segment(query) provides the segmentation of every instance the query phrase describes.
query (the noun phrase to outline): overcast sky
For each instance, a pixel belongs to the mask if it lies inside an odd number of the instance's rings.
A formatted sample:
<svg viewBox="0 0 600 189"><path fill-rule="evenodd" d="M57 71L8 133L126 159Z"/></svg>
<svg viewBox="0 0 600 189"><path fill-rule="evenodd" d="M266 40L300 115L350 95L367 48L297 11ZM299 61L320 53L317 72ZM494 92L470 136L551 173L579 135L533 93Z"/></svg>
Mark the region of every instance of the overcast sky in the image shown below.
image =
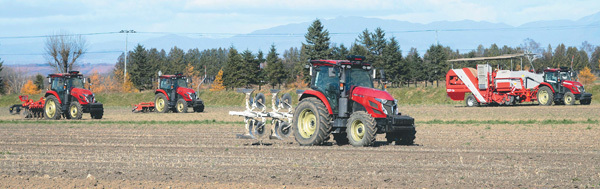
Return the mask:
<svg viewBox="0 0 600 189"><path fill-rule="evenodd" d="M47 35L60 30L64 30L74 33L115 32L124 29L133 29L137 31L150 32L229 33L239 34L291 23L308 22L317 18L326 19L344 16L357 16L390 19L422 23L446 20L452 21L463 20L486 21L496 23L504 23L515 26L537 20L575 20L600 11L600 0L569 1L565 0L504 0L500 1L470 0L407 0L403 1L383 0L265 0L261 1L245 0L170 0L166 1L140 0L102 0L98 1L80 0L42 0L36 1L0 0L0 37L12 36Z"/></svg>

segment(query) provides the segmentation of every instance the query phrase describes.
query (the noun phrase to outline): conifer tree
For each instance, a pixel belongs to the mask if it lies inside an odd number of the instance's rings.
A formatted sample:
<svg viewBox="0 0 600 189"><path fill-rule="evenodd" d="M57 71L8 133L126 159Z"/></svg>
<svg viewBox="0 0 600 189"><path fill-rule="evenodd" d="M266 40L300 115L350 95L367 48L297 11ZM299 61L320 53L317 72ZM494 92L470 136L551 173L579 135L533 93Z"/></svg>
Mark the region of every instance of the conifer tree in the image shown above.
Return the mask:
<svg viewBox="0 0 600 189"><path fill-rule="evenodd" d="M329 33L324 27L319 19L317 19L309 26L308 31L305 35L306 43L302 43L306 50L305 52L310 60L325 59L329 58L331 56L330 41Z"/></svg>

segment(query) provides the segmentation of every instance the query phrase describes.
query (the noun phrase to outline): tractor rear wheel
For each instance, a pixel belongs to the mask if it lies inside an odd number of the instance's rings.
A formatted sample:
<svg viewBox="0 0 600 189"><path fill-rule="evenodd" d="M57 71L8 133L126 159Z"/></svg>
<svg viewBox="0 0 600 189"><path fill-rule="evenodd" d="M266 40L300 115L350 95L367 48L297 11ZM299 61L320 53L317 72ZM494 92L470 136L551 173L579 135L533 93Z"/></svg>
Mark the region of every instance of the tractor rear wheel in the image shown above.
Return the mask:
<svg viewBox="0 0 600 189"><path fill-rule="evenodd" d="M176 112L179 113L187 113L188 105L187 101L186 101L182 98L181 98L177 100L176 107Z"/></svg>
<svg viewBox="0 0 600 189"><path fill-rule="evenodd" d="M61 118L62 112L60 104L58 100L55 96L51 95L47 97L46 100L44 107L44 117L47 119L51 119L58 120Z"/></svg>
<svg viewBox="0 0 600 189"><path fill-rule="evenodd" d="M479 106L479 102L478 102L473 94L470 95L466 97L465 102L467 107L472 107Z"/></svg>
<svg viewBox="0 0 600 189"><path fill-rule="evenodd" d="M82 109L82 107L80 103L76 102L72 102L69 107L68 111L66 114L66 118L69 119L81 119L83 114Z"/></svg>
<svg viewBox="0 0 600 189"><path fill-rule="evenodd" d="M331 118L324 104L319 99L312 97L301 100L294 113L293 120L293 125L294 135L296 140L299 144L303 146L320 145L324 143L330 134L332 126L330 123Z"/></svg>
<svg viewBox="0 0 600 189"><path fill-rule="evenodd" d="M362 111L358 111L351 114L347 123L346 128L347 137L351 145L356 146L372 146L375 142L375 138L377 130L375 120L371 115L366 112Z"/></svg>
<svg viewBox="0 0 600 189"><path fill-rule="evenodd" d="M545 86L541 87L540 87L537 94L538 101L540 105L545 105L547 106L552 105L552 104L554 100L554 95L552 91L549 87Z"/></svg>
<svg viewBox="0 0 600 189"><path fill-rule="evenodd" d="M349 141L346 133L333 133L333 137L336 142L336 144L342 146L340 145L345 145L349 144Z"/></svg>
<svg viewBox="0 0 600 189"><path fill-rule="evenodd" d="M164 113L168 112L168 102L166 96L162 93L157 93L155 97L155 108L158 113Z"/></svg>
<svg viewBox="0 0 600 189"><path fill-rule="evenodd" d="M576 100L574 94L570 92L569 92L565 93L565 94L563 98L563 101L565 105L574 105Z"/></svg>

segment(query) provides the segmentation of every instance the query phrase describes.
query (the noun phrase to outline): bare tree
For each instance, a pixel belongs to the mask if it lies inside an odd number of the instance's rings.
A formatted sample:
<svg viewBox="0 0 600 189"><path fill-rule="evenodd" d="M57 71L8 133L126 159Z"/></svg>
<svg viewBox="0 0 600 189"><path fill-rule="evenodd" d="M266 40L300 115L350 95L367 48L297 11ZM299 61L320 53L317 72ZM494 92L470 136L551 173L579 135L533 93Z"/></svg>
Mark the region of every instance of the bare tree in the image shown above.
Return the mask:
<svg viewBox="0 0 600 189"><path fill-rule="evenodd" d="M57 72L65 73L73 69L77 65L77 61L82 55L86 53L87 49L86 48L87 44L85 39L80 35L71 34L64 31L58 33L47 37L45 43L45 49L47 54L46 58L49 65L55 68Z"/></svg>
<svg viewBox="0 0 600 189"><path fill-rule="evenodd" d="M26 73L28 72L27 70L23 70L16 68L7 67L6 66L0 74L0 75L6 83L6 92L9 94L19 94L23 86L27 81L28 77L27 79Z"/></svg>

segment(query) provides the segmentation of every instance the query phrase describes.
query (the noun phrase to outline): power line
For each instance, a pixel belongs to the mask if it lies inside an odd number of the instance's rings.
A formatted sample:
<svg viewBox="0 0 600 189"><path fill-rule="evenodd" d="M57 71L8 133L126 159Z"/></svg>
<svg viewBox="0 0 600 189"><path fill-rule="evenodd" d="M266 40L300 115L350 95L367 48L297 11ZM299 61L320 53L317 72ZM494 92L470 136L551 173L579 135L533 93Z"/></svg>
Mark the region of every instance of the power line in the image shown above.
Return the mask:
<svg viewBox="0 0 600 189"><path fill-rule="evenodd" d="M3 53L5 54L0 54L1 55L15 56L22 55L46 55L46 53L16 53L12 54L8 53ZM86 52L86 54L99 54L116 53L121 53L124 51L92 51L90 52Z"/></svg>

